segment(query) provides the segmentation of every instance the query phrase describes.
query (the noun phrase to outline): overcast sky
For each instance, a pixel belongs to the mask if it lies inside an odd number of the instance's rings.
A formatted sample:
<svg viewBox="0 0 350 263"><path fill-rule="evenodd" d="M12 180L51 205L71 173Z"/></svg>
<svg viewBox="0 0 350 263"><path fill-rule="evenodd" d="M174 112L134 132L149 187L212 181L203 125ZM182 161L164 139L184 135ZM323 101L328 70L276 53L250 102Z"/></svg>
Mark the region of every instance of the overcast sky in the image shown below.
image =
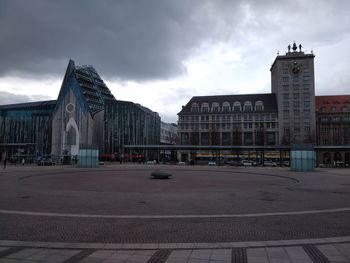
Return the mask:
<svg viewBox="0 0 350 263"><path fill-rule="evenodd" d="M159 113L164 121L177 122L177 114L192 96L207 95L255 93L270 93L270 67L278 52L285 54L288 44L302 44L308 54L312 49L315 56L316 95L350 94L350 1L344 0L279 0L250 0L246 1L222 0L115 0L105 1L83 0L79 1L33 0L0 0L0 105L21 102L56 99L70 57L79 65L88 64L94 66L117 99L137 102Z"/></svg>

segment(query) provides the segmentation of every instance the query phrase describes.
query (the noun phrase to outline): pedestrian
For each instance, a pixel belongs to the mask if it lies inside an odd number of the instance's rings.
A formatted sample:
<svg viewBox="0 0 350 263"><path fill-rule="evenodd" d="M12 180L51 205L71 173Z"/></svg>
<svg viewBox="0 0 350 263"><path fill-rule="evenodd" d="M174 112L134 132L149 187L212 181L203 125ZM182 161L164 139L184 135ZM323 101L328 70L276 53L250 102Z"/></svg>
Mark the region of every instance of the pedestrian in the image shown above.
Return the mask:
<svg viewBox="0 0 350 263"><path fill-rule="evenodd" d="M22 165L24 165L25 161L24 157L23 159L22 157Z"/></svg>
<svg viewBox="0 0 350 263"><path fill-rule="evenodd" d="M3 166L4 170L6 168L7 158L5 156L4 161L4 168Z"/></svg>

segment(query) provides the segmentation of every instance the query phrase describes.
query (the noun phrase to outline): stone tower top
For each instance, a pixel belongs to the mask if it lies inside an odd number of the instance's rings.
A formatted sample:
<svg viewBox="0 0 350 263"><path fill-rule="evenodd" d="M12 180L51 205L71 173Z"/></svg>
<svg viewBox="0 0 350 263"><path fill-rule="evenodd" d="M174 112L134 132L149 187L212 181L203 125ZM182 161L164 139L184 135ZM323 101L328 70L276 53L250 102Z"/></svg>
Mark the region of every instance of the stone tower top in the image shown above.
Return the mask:
<svg viewBox="0 0 350 263"><path fill-rule="evenodd" d="M286 55L294 54L295 55L296 53L303 54L305 53L302 51L302 46L300 43L297 47L297 43L296 45L295 40L292 46L290 45L288 45L288 52L286 52ZM299 51L297 51L297 50L299 46ZM291 50L292 48L292 52Z"/></svg>

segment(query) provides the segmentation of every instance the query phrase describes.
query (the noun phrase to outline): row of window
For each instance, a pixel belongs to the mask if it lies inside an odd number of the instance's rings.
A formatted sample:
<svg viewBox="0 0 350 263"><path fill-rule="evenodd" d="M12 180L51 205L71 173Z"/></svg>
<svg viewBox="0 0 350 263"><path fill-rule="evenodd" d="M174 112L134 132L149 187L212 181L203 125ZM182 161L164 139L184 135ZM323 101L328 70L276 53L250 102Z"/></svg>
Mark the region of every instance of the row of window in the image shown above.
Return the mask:
<svg viewBox="0 0 350 263"><path fill-rule="evenodd" d="M323 116L320 118L320 122L322 123L335 122L350 122L350 116L331 116L333 117L327 116Z"/></svg>
<svg viewBox="0 0 350 263"><path fill-rule="evenodd" d="M342 105L340 109L341 111L342 112L349 112L349 107L345 105L343 107ZM337 106L333 106L330 108L331 112L337 112ZM320 109L321 112L325 112L327 111L327 107L326 106L322 106Z"/></svg>
<svg viewBox="0 0 350 263"><path fill-rule="evenodd" d="M227 145L236 144L253 145L253 143L260 145L275 145L276 143L277 134L274 132L267 132L266 134L249 132L244 132L232 133L224 132L220 134L218 133L200 132L202 133L181 133L180 137L181 141L181 144L204 145Z"/></svg>
<svg viewBox="0 0 350 263"><path fill-rule="evenodd" d="M289 100L291 97L289 93L283 93L283 99L285 100ZM309 100L310 98L310 93L308 92L304 92L303 94L303 98ZM302 94L299 93L293 93L293 99L296 100L300 99L300 95Z"/></svg>
<svg viewBox="0 0 350 263"><path fill-rule="evenodd" d="M297 109L295 109L292 111L285 109L283 111L283 118L289 118L290 111L291 112L293 112L293 117L297 117L300 118L301 111ZM311 112L310 109L304 109L303 113L304 117L308 117L311 116Z"/></svg>
<svg viewBox="0 0 350 263"><path fill-rule="evenodd" d="M289 100L287 101L283 101L283 108L287 110L288 109L290 109L290 102ZM294 101L293 102L293 107L296 108L300 108L300 101L298 100ZM303 102L304 108L310 108L311 102L309 101L305 101Z"/></svg>
<svg viewBox="0 0 350 263"><path fill-rule="evenodd" d="M293 83L295 84L291 85L287 84L282 85L284 91L289 91L292 86L293 90L298 91L299 91L301 86L301 85ZM310 85L305 83L302 86L303 90L305 91L309 91L309 89Z"/></svg>
<svg viewBox="0 0 350 263"><path fill-rule="evenodd" d="M303 75L301 79L299 76L293 76L291 77L287 76L283 76L282 79L283 83L289 83L290 79L291 80L294 82L298 82L299 80L303 80L304 83L309 82L310 78L310 76L308 75Z"/></svg>
<svg viewBox="0 0 350 263"><path fill-rule="evenodd" d="M269 114L243 114L225 115L219 116L221 115L207 115L197 116L199 115L193 116L180 116L179 119L181 121L210 121L208 120L215 121L236 121L245 120L243 121L251 120L252 122L253 118L256 121L277 121L277 114L275 113L271 113Z"/></svg>
<svg viewBox="0 0 350 263"><path fill-rule="evenodd" d="M325 132L328 133L332 131L333 133L338 134L344 133L345 134L349 133L350 131L349 127L345 127L342 129L336 128L332 128L332 129L329 127L321 127L320 130L321 132Z"/></svg>
<svg viewBox="0 0 350 263"><path fill-rule="evenodd" d="M251 129L255 128L258 129L262 129L266 128L269 129L273 129L278 128L278 123L273 122L259 123L247 122L243 122L245 123L210 123L212 124L206 123L195 123L189 124L183 123L185 124L179 124L179 129L182 130L187 130L194 129L192 130L205 129L218 129L216 130L225 129L243 129L241 128L247 129Z"/></svg>
<svg viewBox="0 0 350 263"><path fill-rule="evenodd" d="M200 108L198 103L193 103L191 107L191 112L216 112L243 111L263 111L264 109L264 105L262 101L256 101L254 105L251 101L248 101L244 102L243 107L239 101L235 101L232 105L228 102L222 102L222 108L218 102L213 102L210 108L209 103L202 103Z"/></svg>

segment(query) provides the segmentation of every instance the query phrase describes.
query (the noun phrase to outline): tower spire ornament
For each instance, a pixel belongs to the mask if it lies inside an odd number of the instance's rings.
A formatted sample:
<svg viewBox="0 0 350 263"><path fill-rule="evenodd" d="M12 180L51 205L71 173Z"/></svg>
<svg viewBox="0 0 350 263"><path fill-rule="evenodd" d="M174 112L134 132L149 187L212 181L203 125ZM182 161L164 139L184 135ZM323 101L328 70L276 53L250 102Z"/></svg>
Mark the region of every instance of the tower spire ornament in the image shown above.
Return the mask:
<svg viewBox="0 0 350 263"><path fill-rule="evenodd" d="M291 47L289 43L288 48L288 53L290 53L290 52Z"/></svg>
<svg viewBox="0 0 350 263"><path fill-rule="evenodd" d="M297 49L297 46L295 42L295 40L292 48L295 53Z"/></svg>

